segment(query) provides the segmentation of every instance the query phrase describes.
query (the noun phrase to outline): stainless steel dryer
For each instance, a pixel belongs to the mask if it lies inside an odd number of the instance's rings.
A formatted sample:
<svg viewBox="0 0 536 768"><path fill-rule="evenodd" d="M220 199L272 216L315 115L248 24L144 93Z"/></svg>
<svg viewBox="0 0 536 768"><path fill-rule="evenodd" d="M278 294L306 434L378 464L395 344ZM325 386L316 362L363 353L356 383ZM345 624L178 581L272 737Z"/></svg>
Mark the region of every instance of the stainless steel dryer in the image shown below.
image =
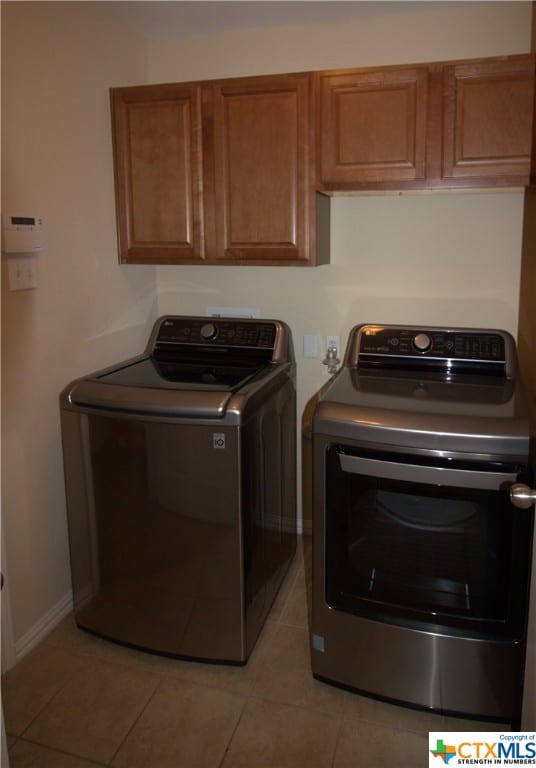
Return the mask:
<svg viewBox="0 0 536 768"><path fill-rule="evenodd" d="M157 320L144 354L71 383L60 396L67 508L75 615L78 626L108 639L158 653L203 660L246 663L296 548L296 420L295 365L290 329L279 321L166 316Z"/></svg>
<svg viewBox="0 0 536 768"><path fill-rule="evenodd" d="M515 344L510 334L495 330L364 325L352 329L343 368L323 390L313 418L314 484L312 669L316 676L384 699L441 712L519 724L522 697L531 555L533 510L523 501L532 479L529 463L530 426L517 372Z"/></svg>

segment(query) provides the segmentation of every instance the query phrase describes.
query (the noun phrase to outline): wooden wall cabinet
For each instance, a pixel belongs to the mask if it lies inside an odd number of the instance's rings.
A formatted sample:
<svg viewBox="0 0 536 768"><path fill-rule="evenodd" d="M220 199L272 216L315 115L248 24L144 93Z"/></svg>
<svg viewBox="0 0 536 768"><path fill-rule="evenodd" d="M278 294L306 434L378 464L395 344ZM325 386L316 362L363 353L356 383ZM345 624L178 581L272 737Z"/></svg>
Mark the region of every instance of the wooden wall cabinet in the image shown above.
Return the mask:
<svg viewBox="0 0 536 768"><path fill-rule="evenodd" d="M317 179L320 190L420 189L495 186L521 186L527 183L529 172L534 59L530 54L462 62L440 63L410 67L318 73L318 152Z"/></svg>
<svg viewBox="0 0 536 768"><path fill-rule="evenodd" d="M314 219L310 207L314 196L312 184L314 168L311 161L311 79L308 74L244 79L215 85L211 87L214 134L214 209L216 242L213 251L218 261L280 264L307 263L311 236L310 223Z"/></svg>
<svg viewBox="0 0 536 768"><path fill-rule="evenodd" d="M444 99L442 177L449 180L485 179L491 184L527 184L530 166L533 81L533 56L527 55L448 65L444 69Z"/></svg>
<svg viewBox="0 0 536 768"><path fill-rule="evenodd" d="M132 263L166 263L182 261L200 262L205 258L202 193L201 142L200 144L201 92L198 87L185 85L167 85L111 89L118 235L120 261Z"/></svg>
<svg viewBox="0 0 536 768"><path fill-rule="evenodd" d="M329 199L317 193L523 186L529 182L534 79L534 54L465 61L241 78L193 83L111 89L119 250L121 262L166 264L316 265L329 261Z"/></svg>
<svg viewBox="0 0 536 768"><path fill-rule="evenodd" d="M314 262L315 229L312 144L312 86L310 74L243 78L188 85L139 87L112 90L120 260L125 262L241 264L282 264L305 265Z"/></svg>
<svg viewBox="0 0 536 768"><path fill-rule="evenodd" d="M424 179L426 170L426 151L428 68L424 67L384 68L375 71L357 70L338 73L320 73L318 87L320 100L318 134L320 138L320 183L343 185L358 183L366 184L378 182L411 181Z"/></svg>

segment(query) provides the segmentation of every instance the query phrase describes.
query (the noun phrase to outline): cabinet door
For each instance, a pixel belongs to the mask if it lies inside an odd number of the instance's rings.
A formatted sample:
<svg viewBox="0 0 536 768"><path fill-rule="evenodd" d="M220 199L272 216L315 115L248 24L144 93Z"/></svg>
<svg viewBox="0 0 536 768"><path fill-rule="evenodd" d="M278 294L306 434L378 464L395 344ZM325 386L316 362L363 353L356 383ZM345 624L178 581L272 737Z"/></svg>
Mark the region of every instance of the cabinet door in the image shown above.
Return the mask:
<svg viewBox="0 0 536 768"><path fill-rule="evenodd" d="M176 261L196 261L204 257L204 242L202 234L200 118L200 96L198 88L182 85L165 85L116 89L111 92L112 99L116 184L116 198L120 261L134 263L172 263Z"/></svg>
<svg viewBox="0 0 536 768"><path fill-rule="evenodd" d="M536 10L533 14L533 39L534 37L533 49L535 52L532 57L533 94L532 103L532 123L531 146L530 175L530 184L532 187L536 187Z"/></svg>
<svg viewBox="0 0 536 768"><path fill-rule="evenodd" d="M425 66L424 67L388 68L375 71L359 70L338 74L330 73L321 74L319 87L320 103L320 183L358 185L378 182L411 181L425 177L427 93L428 70Z"/></svg>
<svg viewBox="0 0 536 768"><path fill-rule="evenodd" d="M242 79L216 84L211 88L213 120L208 120L204 101L204 125L212 123L214 132L214 183L215 255L218 260L236 263L261 264L306 263L309 257L309 229L312 216L310 209L312 194L310 167L310 76L306 74ZM207 133L204 126L204 140L207 147Z"/></svg>
<svg viewBox="0 0 536 768"><path fill-rule="evenodd" d="M467 179L468 183L476 179L483 179L487 184L526 183L529 174L533 80L532 56L524 55L450 65L445 67L444 80L443 170L442 175L444 179Z"/></svg>

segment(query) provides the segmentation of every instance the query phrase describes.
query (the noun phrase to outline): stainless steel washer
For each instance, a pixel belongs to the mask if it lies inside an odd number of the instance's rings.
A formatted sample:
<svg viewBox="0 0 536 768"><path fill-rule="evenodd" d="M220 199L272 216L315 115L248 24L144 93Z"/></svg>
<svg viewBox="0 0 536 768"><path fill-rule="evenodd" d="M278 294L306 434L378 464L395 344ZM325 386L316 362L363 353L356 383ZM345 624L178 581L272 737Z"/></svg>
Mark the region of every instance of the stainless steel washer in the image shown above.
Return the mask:
<svg viewBox="0 0 536 768"><path fill-rule="evenodd" d="M518 483L531 484L529 419L517 374L515 343L507 333L493 330L365 325L352 329L343 368L323 390L313 418L314 487L313 492L313 590L312 671L317 677L384 699L446 713L519 724L522 698L533 521L533 509L513 507L509 494Z"/></svg>
<svg viewBox="0 0 536 768"><path fill-rule="evenodd" d="M295 364L290 329L280 321L168 316L158 319L144 354L73 382L62 392L60 399L71 566L76 621L80 627L108 639L158 653L203 660L244 663L249 656L296 548L296 419Z"/></svg>

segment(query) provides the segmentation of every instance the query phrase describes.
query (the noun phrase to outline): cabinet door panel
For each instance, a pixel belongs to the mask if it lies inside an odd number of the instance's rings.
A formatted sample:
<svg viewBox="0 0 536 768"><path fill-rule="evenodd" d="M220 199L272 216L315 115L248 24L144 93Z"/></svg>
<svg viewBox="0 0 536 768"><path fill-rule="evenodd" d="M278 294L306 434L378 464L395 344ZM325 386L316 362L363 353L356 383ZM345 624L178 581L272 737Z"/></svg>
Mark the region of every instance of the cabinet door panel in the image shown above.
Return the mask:
<svg viewBox="0 0 536 768"><path fill-rule="evenodd" d="M252 263L300 261L308 259L309 182L309 76L299 76L244 79L242 83L217 85L214 89L215 202L217 259L246 261Z"/></svg>
<svg viewBox="0 0 536 768"><path fill-rule="evenodd" d="M320 79L320 174L322 183L355 183L421 179L425 176L426 137L427 68L381 69L375 72L359 71L339 75L333 74L322 75Z"/></svg>
<svg viewBox="0 0 536 768"><path fill-rule="evenodd" d="M500 180L509 177L519 177L520 183L528 177L530 150L530 135L533 83L533 73L530 55L448 66L444 69L444 123L443 178L483 178Z"/></svg>
<svg viewBox="0 0 536 768"><path fill-rule="evenodd" d="M121 261L162 263L183 259L200 259L203 255L203 241L201 235L200 176L200 152L197 133L199 122L199 106L195 88L165 86L157 88L121 89L113 93L114 129L116 156L116 180L120 252Z"/></svg>

